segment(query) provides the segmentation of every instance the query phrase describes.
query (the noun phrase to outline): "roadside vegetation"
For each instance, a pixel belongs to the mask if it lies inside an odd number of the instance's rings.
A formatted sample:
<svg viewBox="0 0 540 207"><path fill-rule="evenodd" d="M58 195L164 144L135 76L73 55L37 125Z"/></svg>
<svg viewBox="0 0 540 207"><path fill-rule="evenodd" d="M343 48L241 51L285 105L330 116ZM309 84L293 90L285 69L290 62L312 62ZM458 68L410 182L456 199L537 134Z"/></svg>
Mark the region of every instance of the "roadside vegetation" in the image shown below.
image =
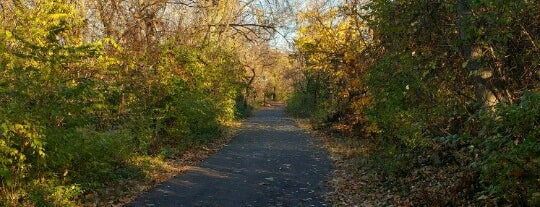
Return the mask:
<svg viewBox="0 0 540 207"><path fill-rule="evenodd" d="M540 206L540 52L538 46L540 42L540 5L537 1L449 0L444 1L410 0L374 0L370 1L346 0L342 1L320 1L310 4L308 10L300 14L301 20L295 55L303 73L301 80L296 82L296 90L289 100L287 110L297 116L311 118L315 129L320 129L332 135L326 139L336 159L337 170L331 184L336 190L331 196L337 205L349 206L354 204L369 205L440 206Z"/></svg>
<svg viewBox="0 0 540 207"><path fill-rule="evenodd" d="M310 119L314 129L325 133L326 144L335 159L336 169L330 183L335 189L329 196L337 206L366 205L440 206L540 206L540 5L539 1L467 0L393 0L285 1L248 0L0 0L0 206L109 206L126 202L129 197L125 192L138 191L154 182L159 182L214 151L226 142L236 121L249 115L251 109L270 101L288 100L286 111L293 115ZM277 37L295 29L294 48L276 48Z"/></svg>
<svg viewBox="0 0 540 207"><path fill-rule="evenodd" d="M218 138L225 136L231 123L249 115L251 107L260 103L266 97L277 98L275 90L285 91L279 71L287 68L286 56L269 46L268 41L276 30L271 21L262 21L275 15L260 9L260 4L249 4L239 1L119 1L97 0L74 1L64 0L14 0L0 2L0 206L51 206L112 205L127 192L140 190L138 184L159 181L160 172L174 171L174 163L170 158L182 157L186 154L199 154Z"/></svg>

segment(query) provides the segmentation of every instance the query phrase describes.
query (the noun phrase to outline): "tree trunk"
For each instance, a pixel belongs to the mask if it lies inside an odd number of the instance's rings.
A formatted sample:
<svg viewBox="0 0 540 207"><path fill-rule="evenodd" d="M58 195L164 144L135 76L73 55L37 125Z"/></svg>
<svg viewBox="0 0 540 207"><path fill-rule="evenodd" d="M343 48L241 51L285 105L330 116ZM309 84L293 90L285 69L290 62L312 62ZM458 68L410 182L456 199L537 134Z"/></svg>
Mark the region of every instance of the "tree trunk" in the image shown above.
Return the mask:
<svg viewBox="0 0 540 207"><path fill-rule="evenodd" d="M493 72L481 65L481 59L483 55L483 51L481 47L477 45L476 38L467 32L467 28L470 24L471 13L470 0L459 0L457 4L458 20L458 29L460 34L460 38L463 42L462 51L463 56L466 58L466 68L474 87L476 100L479 105L490 108L497 104L498 100L495 95L494 90L490 87L489 80L493 76Z"/></svg>
<svg viewBox="0 0 540 207"><path fill-rule="evenodd" d="M248 100L251 94L251 90L250 90L254 81L256 77L256 75L255 68L251 67L250 67L252 74L246 88L246 96L244 100L244 107L248 107Z"/></svg>

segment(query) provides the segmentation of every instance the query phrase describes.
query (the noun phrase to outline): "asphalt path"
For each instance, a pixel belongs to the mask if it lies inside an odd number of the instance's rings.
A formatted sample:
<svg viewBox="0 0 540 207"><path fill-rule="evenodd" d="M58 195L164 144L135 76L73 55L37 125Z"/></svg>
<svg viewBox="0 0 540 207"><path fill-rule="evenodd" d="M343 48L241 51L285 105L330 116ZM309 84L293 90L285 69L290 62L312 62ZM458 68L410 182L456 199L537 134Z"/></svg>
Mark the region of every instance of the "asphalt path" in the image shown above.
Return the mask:
<svg viewBox="0 0 540 207"><path fill-rule="evenodd" d="M204 161L200 165L189 170L147 192L126 206L142 206L146 207L153 206L221 206L226 207L251 206L330 206L330 204L321 197L327 190L323 182L331 170L331 164L325 151L315 145L316 140L297 126L294 121L284 115L282 106L278 106L254 112L253 116L244 122L242 131L224 148Z"/></svg>

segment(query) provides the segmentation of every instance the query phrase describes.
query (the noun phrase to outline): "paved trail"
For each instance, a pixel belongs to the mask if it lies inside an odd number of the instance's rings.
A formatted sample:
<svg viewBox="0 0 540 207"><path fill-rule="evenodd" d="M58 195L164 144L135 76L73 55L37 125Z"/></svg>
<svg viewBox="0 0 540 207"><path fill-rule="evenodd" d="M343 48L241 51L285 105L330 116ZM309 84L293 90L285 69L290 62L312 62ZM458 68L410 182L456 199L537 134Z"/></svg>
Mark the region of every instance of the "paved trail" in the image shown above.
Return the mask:
<svg viewBox="0 0 540 207"><path fill-rule="evenodd" d="M226 207L251 206L331 206L320 196L326 191L322 182L330 172L331 164L323 150L314 145L314 139L297 127L291 119L284 117L282 107L256 111L251 118L246 121L244 128L230 144L209 158L200 165L154 188L126 206L222 206Z"/></svg>

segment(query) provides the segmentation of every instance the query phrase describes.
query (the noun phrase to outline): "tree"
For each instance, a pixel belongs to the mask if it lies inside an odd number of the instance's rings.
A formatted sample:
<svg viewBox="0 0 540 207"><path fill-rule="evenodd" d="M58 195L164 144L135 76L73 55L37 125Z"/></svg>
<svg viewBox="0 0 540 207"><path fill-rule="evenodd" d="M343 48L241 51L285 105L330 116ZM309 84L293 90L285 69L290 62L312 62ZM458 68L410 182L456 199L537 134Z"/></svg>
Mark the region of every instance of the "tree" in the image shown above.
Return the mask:
<svg viewBox="0 0 540 207"><path fill-rule="evenodd" d="M418 157L433 157L435 163L441 163L440 155L444 155L445 165L436 167L449 176L439 182L454 183L454 188L470 187L464 191L449 193L445 199L433 194L416 201L425 205L435 203L446 203L450 205L468 205L468 200L478 200L479 205L503 204L534 205L539 201L533 194L539 190L531 183L539 177L533 168L538 166L531 154L538 152L536 134L537 122L531 121L527 124L509 117L534 117L538 113L530 106L535 106L539 80L537 43L540 38L538 31L538 3L531 1L480 1L450 0L446 1L375 0L359 1L323 2L308 9L296 40L296 58L303 66L303 79L297 82L296 90L289 102L289 109L312 117L324 126L349 134L353 138L372 138L366 141L377 147L371 155L376 163L389 163L375 173L407 180L411 173L427 165ZM474 193L482 195L488 199L475 199ZM450 185L433 192L449 191ZM421 183L412 184L419 190ZM526 132L520 130L522 125L527 128Z"/></svg>

